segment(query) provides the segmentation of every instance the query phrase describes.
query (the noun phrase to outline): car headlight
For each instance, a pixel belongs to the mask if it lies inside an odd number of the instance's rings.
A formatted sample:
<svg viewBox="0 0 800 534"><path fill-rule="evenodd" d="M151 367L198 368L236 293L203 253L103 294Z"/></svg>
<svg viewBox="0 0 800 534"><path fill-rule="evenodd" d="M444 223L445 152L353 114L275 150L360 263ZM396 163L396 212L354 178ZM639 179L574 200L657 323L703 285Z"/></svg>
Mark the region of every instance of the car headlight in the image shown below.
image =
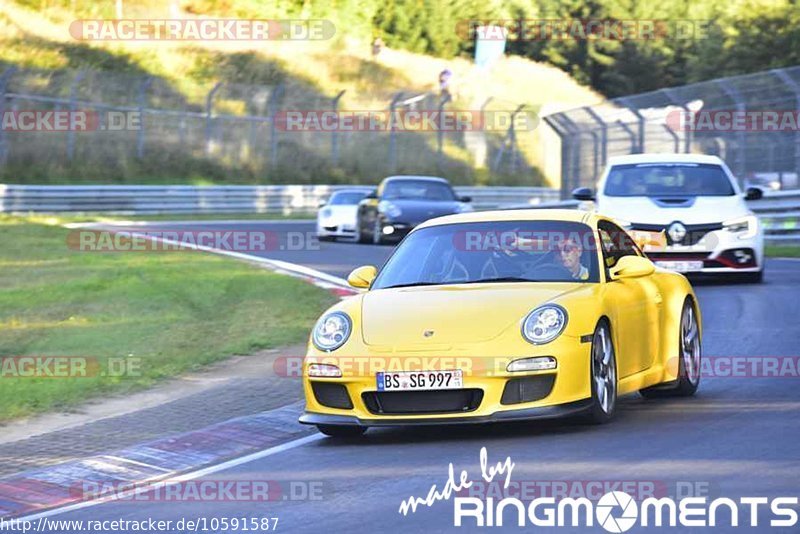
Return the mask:
<svg viewBox="0 0 800 534"><path fill-rule="evenodd" d="M352 330L352 323L348 315L343 312L332 312L321 317L317 322L312 333L312 341L315 347L324 351L332 351L337 349L343 345L349 337Z"/></svg>
<svg viewBox="0 0 800 534"><path fill-rule="evenodd" d="M398 217L402 214L402 210L396 205L388 201L380 201L378 205L378 210L380 213L390 217Z"/></svg>
<svg viewBox="0 0 800 534"><path fill-rule="evenodd" d="M756 216L752 215L747 216L731 220L723 223L724 230L737 234L738 239L748 239L753 237L756 235L758 226L758 220Z"/></svg>
<svg viewBox="0 0 800 534"><path fill-rule="evenodd" d="M456 211L458 213L463 213L472 212L475 210L474 209L470 204L466 203L461 203L457 206Z"/></svg>
<svg viewBox="0 0 800 534"><path fill-rule="evenodd" d="M327 218L331 216L332 214L332 210L329 208L323 208L325 209L321 210L320 214L322 218Z"/></svg>
<svg viewBox="0 0 800 534"><path fill-rule="evenodd" d="M511 361L507 366L507 372L523 372L557 369L557 362L555 358L551 356L545 356L543 357L522 358Z"/></svg>
<svg viewBox="0 0 800 534"><path fill-rule="evenodd" d="M338 366L330 364L312 363L308 365L308 377L338 378L342 376L342 371Z"/></svg>
<svg viewBox="0 0 800 534"><path fill-rule="evenodd" d="M544 344L553 340L559 336L566 326L568 319L566 310L560 306L549 304L535 309L527 315L522 324L522 334L525 339L533 344Z"/></svg>

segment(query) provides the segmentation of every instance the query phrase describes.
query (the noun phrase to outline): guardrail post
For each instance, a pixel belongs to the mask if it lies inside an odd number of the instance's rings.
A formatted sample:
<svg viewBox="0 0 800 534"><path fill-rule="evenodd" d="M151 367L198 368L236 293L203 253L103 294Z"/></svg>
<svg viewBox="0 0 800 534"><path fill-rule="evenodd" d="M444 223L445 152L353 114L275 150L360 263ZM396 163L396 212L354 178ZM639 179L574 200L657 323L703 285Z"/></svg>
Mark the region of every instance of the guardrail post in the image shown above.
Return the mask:
<svg viewBox="0 0 800 534"><path fill-rule="evenodd" d="M390 133L389 146L389 167L391 173L396 173L397 159L396 122L394 116L397 104L403 97L403 92L398 92L391 100L389 108Z"/></svg>
<svg viewBox="0 0 800 534"><path fill-rule="evenodd" d="M207 156L211 154L213 133L212 126L213 100L215 95L223 85L223 82L217 82L206 96L206 116L205 135L206 147L205 151Z"/></svg>
<svg viewBox="0 0 800 534"><path fill-rule="evenodd" d="M795 110L800 110L800 84L788 75L785 70L779 69L775 69L770 72L776 76L786 85L791 89L794 94L796 103ZM794 137L795 135L794 152L795 164L794 166L795 172L800 178L800 128L795 130ZM782 173L778 176L781 176L781 186L783 186Z"/></svg>
<svg viewBox="0 0 800 534"><path fill-rule="evenodd" d="M339 157L339 129L337 128L332 132L331 147L331 155L332 163L335 167L338 163ZM338 110L340 100L346 91L342 89L332 101L332 109L335 114ZM337 119L337 124L339 124L338 117Z"/></svg>
<svg viewBox="0 0 800 534"><path fill-rule="evenodd" d="M5 113L6 96L8 84L13 74L17 71L17 67L8 67L0 76L0 119L1 121ZM9 145L6 136L7 135L3 128L0 128L0 166L4 166L7 162L9 151Z"/></svg>
<svg viewBox="0 0 800 534"><path fill-rule="evenodd" d="M437 130L437 171L441 173L442 169L444 135L443 128L444 122L443 113L445 105L450 102L451 98L450 94L448 93L441 97L438 106L438 112L439 122Z"/></svg>
<svg viewBox="0 0 800 534"><path fill-rule="evenodd" d="M608 145L607 124L590 106L585 106L583 109L594 121L600 125L601 135L600 139L601 147L601 166L604 168L607 162L607 149Z"/></svg>
<svg viewBox="0 0 800 534"><path fill-rule="evenodd" d="M635 133L633 131L627 124L620 120L617 120L616 123L619 126L628 134L631 140L631 153L636 153L637 142Z"/></svg>
<svg viewBox="0 0 800 534"><path fill-rule="evenodd" d="M736 154L735 159L736 163L732 166L736 169L735 174L741 186L746 173L747 166L746 157L746 151L745 132L741 130L736 133ZM747 107L742 98L738 90L728 84L728 79L720 79L714 81L722 90L735 104L737 112L744 117Z"/></svg>
<svg viewBox="0 0 800 534"><path fill-rule="evenodd" d="M620 98L616 100L624 105L623 106L627 109L637 118L638 126L638 135L636 139L636 147L633 153L644 153L645 137L645 118L639 111L637 107L629 103L631 101L627 98Z"/></svg>
<svg viewBox="0 0 800 534"><path fill-rule="evenodd" d="M77 72L77 73L71 84L70 88L69 107L71 114L74 114L77 110L76 98L78 85L85 75L85 72L82 70ZM76 133L74 129L69 129L67 133L67 160L72 161L75 149L75 137Z"/></svg>
<svg viewBox="0 0 800 534"><path fill-rule="evenodd" d="M566 116L562 113L552 115L543 117L546 123L559 135L561 142L561 174L560 195L562 199L568 198L571 192L570 185L572 179L571 172L573 145L573 135L571 127L568 125ZM565 124L560 123L563 118Z"/></svg>
<svg viewBox="0 0 800 534"><path fill-rule="evenodd" d="M673 105L680 107L688 114L692 113L686 104L682 102L674 96L673 88L663 88L658 91L662 92ZM684 132L684 153L690 153L691 151L692 133L691 128L687 128Z"/></svg>
<svg viewBox="0 0 800 534"><path fill-rule="evenodd" d="M278 84L275 88L269 98L268 103L270 122L270 166L274 168L277 164L278 152L278 144L276 119L279 107L279 103L284 91L284 87L283 84Z"/></svg>
<svg viewBox="0 0 800 534"><path fill-rule="evenodd" d="M137 132L137 158L141 160L144 156L145 134L145 120L144 120L146 100L146 95L149 88L153 82L153 77L147 77L139 86L138 104L139 112L139 129Z"/></svg>
<svg viewBox="0 0 800 534"><path fill-rule="evenodd" d="M518 159L515 126L515 120L516 116L525 106L524 104L520 105L512 112L510 124L507 130L506 136L495 158L492 171L497 171L499 168L505 153L506 146L508 146L510 151L510 163L509 168L512 173L516 172L517 168Z"/></svg>

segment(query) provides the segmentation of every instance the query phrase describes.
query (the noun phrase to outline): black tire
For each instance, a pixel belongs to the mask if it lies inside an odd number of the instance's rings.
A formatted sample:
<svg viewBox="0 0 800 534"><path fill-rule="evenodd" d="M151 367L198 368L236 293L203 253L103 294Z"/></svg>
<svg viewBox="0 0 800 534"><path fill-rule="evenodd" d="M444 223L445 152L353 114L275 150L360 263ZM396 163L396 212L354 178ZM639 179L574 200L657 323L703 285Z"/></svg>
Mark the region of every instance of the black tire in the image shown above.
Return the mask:
<svg viewBox="0 0 800 534"><path fill-rule="evenodd" d="M687 297L683 304L678 334L681 353L678 356L679 365L678 378L673 387L656 386L640 390L640 394L644 397L650 399L673 397L686 397L694 395L698 389L701 375L702 346L699 328L696 321L697 313L696 307L691 299ZM697 338L693 338L690 349L686 342L684 330L688 322L692 323Z"/></svg>
<svg viewBox="0 0 800 534"><path fill-rule="evenodd" d="M592 405L587 415L589 422L596 424L602 424L611 420L616 412L618 384L616 359L616 355L611 334L610 324L607 319L603 318L598 323L593 334L589 368L590 376ZM604 386L603 392L601 395L597 382L603 378Z"/></svg>
<svg viewBox="0 0 800 534"><path fill-rule="evenodd" d="M338 438L355 438L363 435L366 431L368 427L347 425L330 425L321 424L317 425L317 428L320 432L328 436Z"/></svg>
<svg viewBox="0 0 800 534"><path fill-rule="evenodd" d="M379 245L383 244L383 239L380 226L380 222L377 217L373 226L372 237L372 244Z"/></svg>
<svg viewBox="0 0 800 534"><path fill-rule="evenodd" d="M358 218L356 226L356 232L355 241L361 244L365 244L369 242L364 233L362 229L362 222Z"/></svg>

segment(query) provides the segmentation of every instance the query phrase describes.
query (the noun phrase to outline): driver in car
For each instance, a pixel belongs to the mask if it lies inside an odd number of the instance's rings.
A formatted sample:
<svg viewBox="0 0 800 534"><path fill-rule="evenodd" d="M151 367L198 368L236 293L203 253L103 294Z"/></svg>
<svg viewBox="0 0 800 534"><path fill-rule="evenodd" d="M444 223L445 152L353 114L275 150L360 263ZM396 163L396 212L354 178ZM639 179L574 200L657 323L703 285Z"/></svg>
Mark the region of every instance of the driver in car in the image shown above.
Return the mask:
<svg viewBox="0 0 800 534"><path fill-rule="evenodd" d="M556 248L557 256L562 265L569 271L574 280L587 280L589 277L589 271L580 261L582 256L583 250L582 246L578 240L573 237L569 237L563 241L556 243Z"/></svg>

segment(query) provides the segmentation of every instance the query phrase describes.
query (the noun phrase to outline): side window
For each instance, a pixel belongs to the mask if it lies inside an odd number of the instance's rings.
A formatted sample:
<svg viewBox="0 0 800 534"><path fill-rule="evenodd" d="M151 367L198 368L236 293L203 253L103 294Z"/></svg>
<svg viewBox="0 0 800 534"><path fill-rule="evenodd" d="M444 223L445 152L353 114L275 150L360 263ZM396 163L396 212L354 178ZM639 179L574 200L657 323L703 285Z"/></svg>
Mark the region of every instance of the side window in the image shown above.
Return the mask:
<svg viewBox="0 0 800 534"><path fill-rule="evenodd" d="M614 224L606 221L601 221L598 225L598 229L603 250L604 263L606 268L610 268L615 266L619 259L625 256L640 256L642 255L632 238L623 230Z"/></svg>

